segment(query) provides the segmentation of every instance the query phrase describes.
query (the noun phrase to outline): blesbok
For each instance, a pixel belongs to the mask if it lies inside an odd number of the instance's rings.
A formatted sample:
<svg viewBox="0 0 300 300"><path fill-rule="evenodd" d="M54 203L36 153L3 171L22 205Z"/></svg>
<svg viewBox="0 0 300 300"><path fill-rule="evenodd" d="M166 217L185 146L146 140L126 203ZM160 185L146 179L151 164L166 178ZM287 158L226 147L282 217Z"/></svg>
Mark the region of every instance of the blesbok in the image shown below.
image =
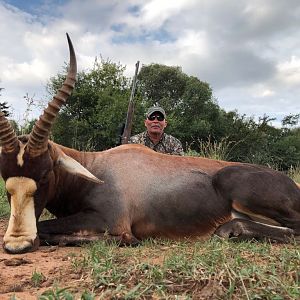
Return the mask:
<svg viewBox="0 0 300 300"><path fill-rule="evenodd" d="M74 88L76 72L76 58L72 44L68 36L70 56L70 65L66 79L62 87L50 102L28 136L17 137L11 125L2 112L0 116L0 137L2 148L0 159L0 170L6 186L11 212L7 229L3 241L3 248L10 253L21 253L35 250L41 241L51 244L73 244L100 239L110 239L118 241L122 244L134 244L147 237L165 237L175 239L187 237L208 237L215 233L222 237L236 237L241 239L256 238L266 238L277 241L286 242L300 234L300 189L292 180L280 172L261 166L213 160L204 158L173 156L157 153L141 145L124 145L102 152L80 152L49 141L49 132L57 114ZM44 221L37 221L45 207L58 218Z"/></svg>

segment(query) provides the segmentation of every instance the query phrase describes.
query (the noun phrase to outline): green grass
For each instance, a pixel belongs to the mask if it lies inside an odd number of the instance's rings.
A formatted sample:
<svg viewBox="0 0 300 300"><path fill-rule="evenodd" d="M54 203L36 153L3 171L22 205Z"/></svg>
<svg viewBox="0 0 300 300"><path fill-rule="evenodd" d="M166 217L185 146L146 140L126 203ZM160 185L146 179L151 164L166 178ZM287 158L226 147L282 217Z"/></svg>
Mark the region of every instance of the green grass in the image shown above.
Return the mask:
<svg viewBox="0 0 300 300"><path fill-rule="evenodd" d="M45 279L44 275L42 273L38 272L35 270L32 274L31 279L32 285L35 287L40 287L41 284Z"/></svg>
<svg viewBox="0 0 300 300"><path fill-rule="evenodd" d="M283 245L266 243L224 241L215 237L208 241L188 242L190 241L177 242L165 240L147 240L137 247L133 248L119 247L101 242L94 243L86 247L87 253L82 259L74 258L73 263L74 270L81 273L83 277L91 279L89 289L85 293L94 299L92 295L96 295L96 299L248 299L300 299L300 272L299 268L300 250L297 244Z"/></svg>
<svg viewBox="0 0 300 300"><path fill-rule="evenodd" d="M0 176L0 218L7 217L9 216L10 210L9 203L8 203L6 194L5 185L3 180Z"/></svg>
<svg viewBox="0 0 300 300"><path fill-rule="evenodd" d="M37 298L40 300L73 300L74 298L74 296L69 292L67 288L60 288L62 289L57 288L53 288L42 293L42 295ZM82 299L84 299L83 297Z"/></svg>

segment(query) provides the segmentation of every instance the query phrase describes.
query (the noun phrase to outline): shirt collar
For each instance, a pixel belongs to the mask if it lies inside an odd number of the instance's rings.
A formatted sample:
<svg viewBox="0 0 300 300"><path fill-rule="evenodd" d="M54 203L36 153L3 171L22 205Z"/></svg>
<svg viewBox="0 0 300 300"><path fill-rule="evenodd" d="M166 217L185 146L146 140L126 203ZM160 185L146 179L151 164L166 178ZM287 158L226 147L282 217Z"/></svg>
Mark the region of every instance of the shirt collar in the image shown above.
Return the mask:
<svg viewBox="0 0 300 300"><path fill-rule="evenodd" d="M165 138L165 134L164 131L159 141L156 145L163 142ZM145 130L145 137L150 140L152 144L154 144L150 137L147 130L146 132Z"/></svg>

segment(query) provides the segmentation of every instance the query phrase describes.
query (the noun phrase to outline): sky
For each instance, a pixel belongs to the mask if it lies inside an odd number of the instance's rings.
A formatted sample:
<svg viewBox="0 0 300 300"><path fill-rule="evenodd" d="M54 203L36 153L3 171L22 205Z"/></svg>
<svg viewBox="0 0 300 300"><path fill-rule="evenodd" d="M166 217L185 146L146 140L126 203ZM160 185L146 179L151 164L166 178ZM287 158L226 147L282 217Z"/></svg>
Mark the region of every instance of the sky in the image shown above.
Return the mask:
<svg viewBox="0 0 300 300"><path fill-rule="evenodd" d="M13 118L18 121L22 121L26 110L26 97L33 100L37 105L31 113L34 118L42 110L37 104L49 99L45 86L51 77L62 71L65 64L68 60L68 51L65 33L70 33L76 52L79 70L87 70L92 68L96 56L126 65L126 75L132 78L137 59L143 64L157 63L173 66L180 66L183 72L209 83L213 90L213 94L220 107L226 111L236 110L240 114L257 119L265 115L277 119L270 123L274 126L280 126L282 118L287 115L300 113L300 39L300 0L294 0L148 0L52 0L0 0L0 87L5 88L1 92L0 101L7 101L13 110Z"/></svg>

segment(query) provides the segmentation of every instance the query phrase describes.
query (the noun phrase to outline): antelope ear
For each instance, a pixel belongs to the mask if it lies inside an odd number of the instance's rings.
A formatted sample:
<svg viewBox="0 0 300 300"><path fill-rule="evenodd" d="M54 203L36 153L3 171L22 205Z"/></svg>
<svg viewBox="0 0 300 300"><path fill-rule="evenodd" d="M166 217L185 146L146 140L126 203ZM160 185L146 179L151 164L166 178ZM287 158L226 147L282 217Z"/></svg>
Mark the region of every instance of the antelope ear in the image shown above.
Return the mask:
<svg viewBox="0 0 300 300"><path fill-rule="evenodd" d="M64 169L68 172L75 175L79 176L99 184L103 183L103 181L97 178L78 162L74 159L61 152L56 162L56 164Z"/></svg>

